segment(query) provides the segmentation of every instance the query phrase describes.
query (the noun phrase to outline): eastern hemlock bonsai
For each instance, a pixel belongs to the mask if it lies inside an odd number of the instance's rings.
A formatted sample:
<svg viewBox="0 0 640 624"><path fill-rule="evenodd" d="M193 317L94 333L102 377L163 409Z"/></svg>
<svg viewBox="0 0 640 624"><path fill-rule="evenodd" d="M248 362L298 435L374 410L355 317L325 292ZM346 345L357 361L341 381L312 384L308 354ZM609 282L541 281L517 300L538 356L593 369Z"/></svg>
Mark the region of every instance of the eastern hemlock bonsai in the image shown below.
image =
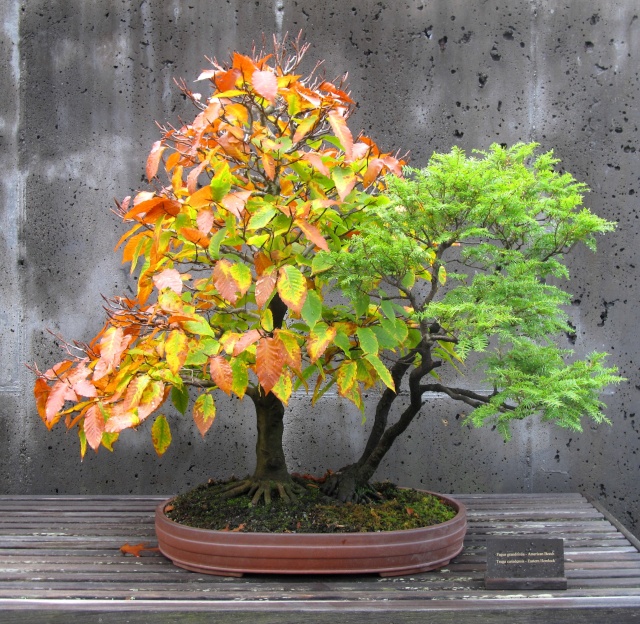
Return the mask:
<svg viewBox="0 0 640 624"><path fill-rule="evenodd" d="M69 357L45 372L36 371L35 395L39 414L49 429L62 419L68 428L77 427L81 450L112 447L121 431L143 425L169 398L179 412L186 413L193 395L192 417L203 437L215 420L217 391L252 399L257 419L256 467L253 475L230 485L227 496L249 495L253 504L277 496L292 500L301 486L288 472L282 442L284 410L293 391L303 386L317 402L331 386L365 412L362 390L378 385L382 388L368 442L360 459L327 477L323 490L345 501L366 497L369 480L392 444L421 410L426 392L441 392L473 408L467 419L477 426L491 421L506 438L509 421L538 414L562 426L579 429L582 414L604 421L598 396L603 387L618 380L613 369L604 367L602 353L570 364L553 340L568 329L562 307L569 299L553 282L568 275L562 257L577 241L593 246L593 236L614 226L580 207L584 187L567 174L556 174L552 154L534 155L535 145L497 146L470 159L460 150L433 156L426 169L402 171L398 157L381 151L369 137L353 136L346 122L354 106L343 84L297 75L306 47L298 42L275 46L273 55L234 53L230 61L200 74L213 90L206 98L181 85L182 92L199 109L194 121L179 127L168 126L150 151L146 171L155 188L119 203L117 214L134 225L122 238L123 258L137 274L137 296L110 299L106 324L90 344L62 342ZM477 352L490 389L482 394L440 381L438 373L445 365L460 373L468 356ZM158 455L164 453L172 440L167 417L156 414L150 433ZM410 404L397 416L391 410L405 383ZM330 304L324 297L336 287L342 295L341 304Z"/></svg>

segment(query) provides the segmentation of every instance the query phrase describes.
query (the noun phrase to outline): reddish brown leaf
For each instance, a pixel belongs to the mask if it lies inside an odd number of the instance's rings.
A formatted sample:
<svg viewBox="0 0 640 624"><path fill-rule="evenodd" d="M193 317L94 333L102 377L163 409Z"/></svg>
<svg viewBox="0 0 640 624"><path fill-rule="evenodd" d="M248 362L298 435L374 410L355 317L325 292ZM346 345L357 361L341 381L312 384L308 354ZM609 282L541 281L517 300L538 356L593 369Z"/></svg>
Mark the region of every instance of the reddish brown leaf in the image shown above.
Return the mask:
<svg viewBox="0 0 640 624"><path fill-rule="evenodd" d="M37 378L34 387L34 394L36 401L36 405L38 413L43 421L43 422L47 423L46 410L46 404L48 396L50 392L50 387L43 378Z"/></svg>
<svg viewBox="0 0 640 624"><path fill-rule="evenodd" d="M78 397L66 380L59 380L54 385L47 397L45 410L46 420L50 423L62 408L66 401L77 401Z"/></svg>
<svg viewBox="0 0 640 624"><path fill-rule="evenodd" d="M223 197L220 202L223 207L240 220L242 219L242 214L244 213L246 204L248 199L251 195L252 191L232 191Z"/></svg>
<svg viewBox="0 0 640 624"><path fill-rule="evenodd" d="M216 287L221 296L232 304L233 304L237 301L239 288L237 283L232 277L231 272L232 264L225 259L217 261L212 274L213 280Z"/></svg>
<svg viewBox="0 0 640 624"><path fill-rule="evenodd" d="M263 274L268 267L273 265L272 261L268 255L262 251L258 251L254 256L254 264L258 276L264 275Z"/></svg>
<svg viewBox="0 0 640 624"><path fill-rule="evenodd" d="M335 112L333 112L328 115L328 120L335 134L339 139L345 153L347 162L352 159L353 141L352 133L348 127L345 118L341 115Z"/></svg>
<svg viewBox="0 0 640 624"><path fill-rule="evenodd" d="M209 161L204 160L197 166L192 169L189 173L187 177L187 189L190 195L193 195L197 190L197 181L199 176L207 165L209 165Z"/></svg>
<svg viewBox="0 0 640 624"><path fill-rule="evenodd" d="M165 150L166 146L161 143L163 142L159 140L154 143L152 147L151 151L147 159L146 168L146 175L148 180L151 180L156 175L159 164L162 154Z"/></svg>
<svg viewBox="0 0 640 624"><path fill-rule="evenodd" d="M140 425L140 420L134 412L122 412L120 403L112 409L113 415L110 415L104 427L105 432L112 433L118 433L126 429Z"/></svg>
<svg viewBox="0 0 640 624"><path fill-rule="evenodd" d="M269 393L280 377L285 361L285 356L282 344L277 338L265 337L258 342L256 352L256 374L261 385L266 393Z"/></svg>
<svg viewBox="0 0 640 624"><path fill-rule="evenodd" d="M321 90L327 91L338 97L342 101L349 104L353 104L354 102L347 93L339 89L334 85L326 80L317 87Z"/></svg>
<svg viewBox="0 0 640 624"><path fill-rule="evenodd" d="M158 203L155 207L148 211L141 220L146 223L154 223L161 216L165 215L176 216L180 211L181 205L176 201L166 198L162 202Z"/></svg>
<svg viewBox="0 0 640 624"><path fill-rule="evenodd" d="M377 178L381 171L384 165L384 160L377 158L373 158L369 163L363 179L363 186L366 187L370 185Z"/></svg>
<svg viewBox="0 0 640 624"><path fill-rule="evenodd" d="M140 423L144 420L160 406L165 401L165 387L162 381L157 380L151 382L145 389L138 405L138 416Z"/></svg>
<svg viewBox="0 0 640 624"><path fill-rule="evenodd" d="M175 269L166 269L153 276L153 281L156 287L160 291L165 288L168 288L177 294L182 293L183 284L180 273Z"/></svg>
<svg viewBox="0 0 640 624"><path fill-rule="evenodd" d="M196 218L198 229L202 234L206 236L211 232L214 222L214 216L212 211L208 209L204 209L199 212Z"/></svg>
<svg viewBox="0 0 640 624"><path fill-rule="evenodd" d="M99 343L100 359L94 368L93 380L96 381L111 372L120 362L122 355L132 338L131 336L125 336L121 327L110 327L105 332Z"/></svg>
<svg viewBox="0 0 640 624"><path fill-rule="evenodd" d="M402 162L395 158L389 155L382 157L385 164L394 175L401 177L402 175Z"/></svg>
<svg viewBox="0 0 640 624"><path fill-rule="evenodd" d="M137 216L144 214L148 212L155 206L165 201L165 198L161 197L153 197L144 201L136 202L134 200L134 206L129 211L125 213L123 219L128 220L132 219Z"/></svg>
<svg viewBox="0 0 640 624"><path fill-rule="evenodd" d="M233 371L228 361L222 356L215 356L210 358L209 365L211 377L215 384L224 392L228 395L231 395L233 383Z"/></svg>
<svg viewBox="0 0 640 624"><path fill-rule="evenodd" d="M203 437L213 424L216 414L216 408L211 395L209 394L202 394L196 399L193 409L193 419L199 431Z"/></svg>
<svg viewBox="0 0 640 624"><path fill-rule="evenodd" d="M242 336L235 344L233 351L233 356L236 357L244 351L251 345L255 343L260 339L261 335L259 331L255 329L246 332Z"/></svg>
<svg viewBox="0 0 640 624"><path fill-rule="evenodd" d="M93 404L89 408L86 413L83 427L88 444L93 450L97 451L100 445L105 428L105 421L101 411L97 404Z"/></svg>
<svg viewBox="0 0 640 624"><path fill-rule="evenodd" d="M265 173L270 180L275 180L275 161L273 157L269 153L263 152L261 156L261 159Z"/></svg>
<svg viewBox="0 0 640 624"><path fill-rule="evenodd" d="M97 390L95 386L89 381L85 379L81 379L73 384L73 389L76 394L88 398L93 398L97 396Z"/></svg>
<svg viewBox="0 0 640 624"><path fill-rule="evenodd" d="M310 163L312 167L325 176L330 178L330 172L327 166L323 162L321 157L318 153L314 152L306 152L302 155L302 159Z"/></svg>
<svg viewBox="0 0 640 624"><path fill-rule="evenodd" d="M300 218L295 220L295 224L300 228L307 238L310 241L319 248L325 251L329 251L328 243L322 235L318 228L314 225L303 219Z"/></svg>
<svg viewBox="0 0 640 624"><path fill-rule="evenodd" d="M273 105L275 102L278 88L277 79L273 72L266 70L264 71L255 71L251 78L251 83L256 93L267 100Z"/></svg>
<svg viewBox="0 0 640 624"><path fill-rule="evenodd" d="M275 270L269 273L261 275L256 282L255 295L256 305L261 309L269 299L275 288L277 280L277 274Z"/></svg>

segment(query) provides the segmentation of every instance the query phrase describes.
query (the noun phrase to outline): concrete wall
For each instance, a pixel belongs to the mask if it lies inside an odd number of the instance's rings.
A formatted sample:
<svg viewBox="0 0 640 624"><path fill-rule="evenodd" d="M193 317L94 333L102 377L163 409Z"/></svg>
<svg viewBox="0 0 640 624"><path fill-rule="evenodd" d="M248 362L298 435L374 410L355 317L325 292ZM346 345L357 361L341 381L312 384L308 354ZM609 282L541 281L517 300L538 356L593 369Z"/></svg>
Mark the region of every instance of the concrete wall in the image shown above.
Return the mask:
<svg viewBox="0 0 640 624"><path fill-rule="evenodd" d="M40 0L5 0L0 7L3 26L0 103L0 208L2 216L0 283L0 439L0 492L120 493L173 492L211 477L251 471L254 437L250 406L229 400L204 443L186 417L174 419L174 444L162 459L156 459L147 431L124 433L113 455L103 451L80 464L77 437L62 430L47 433L36 414L31 393L32 377L22 363L35 360L47 367L61 355L47 328L71 338L88 339L101 326L101 295L125 294L133 285L112 249L123 227L109 211L112 201L141 187L144 161L157 132L154 122L193 115L172 84L174 76L192 80L205 65L204 55L225 58L231 49L247 50L263 34L304 31L311 44L309 65L324 57L329 78L348 71L353 94L360 104L351 127L369 132L385 149L410 150L414 166L423 164L434 150L486 148L493 142L539 141L545 149L554 148L566 168L593 189L586 202L599 215L619 221L619 230L602 241L597 255L578 249L571 258L573 303L570 312L577 333L565 341L580 354L606 349L629 380L606 397L613 427L587 428L582 435L550 429L534 421L522 423L506 446L493 432L460 427L457 407L435 396L378 474L443 491L584 491L598 495L626 524L637 529L640 500L637 485L639 462L638 296L636 236L639 230L637 196L640 192L639 113L640 8L635 0L550 1L546 0ZM293 400L286 438L291 469L317 471L343 464L360 450L366 431L353 409L329 395L312 411L305 396Z"/></svg>

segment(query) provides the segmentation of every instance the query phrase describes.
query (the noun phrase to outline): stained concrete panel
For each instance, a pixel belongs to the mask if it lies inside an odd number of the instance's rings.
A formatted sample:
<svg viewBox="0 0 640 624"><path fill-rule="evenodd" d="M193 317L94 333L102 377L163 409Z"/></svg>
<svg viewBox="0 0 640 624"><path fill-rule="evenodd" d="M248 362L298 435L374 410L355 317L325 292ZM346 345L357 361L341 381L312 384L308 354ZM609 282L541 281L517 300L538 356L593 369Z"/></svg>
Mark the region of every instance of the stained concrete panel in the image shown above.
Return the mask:
<svg viewBox="0 0 640 624"><path fill-rule="evenodd" d="M619 221L619 230L602 240L599 254L577 249L571 259L573 303L569 311L575 331L561 339L579 355L605 349L629 380L604 398L613 427L587 428L582 434L554 430L533 420L515 426L513 440L505 445L493 430L474 430L462 424L464 410L441 397L433 397L376 475L444 491L586 491L598 495L631 526L638 526L638 414L636 239L638 231L638 72L640 25L635 0L581 2L440 0L436 1L192 0L48 0L6 1L0 9L4 25L3 56L12 60L0 66L7 88L0 96L3 125L2 190L3 245L0 323L2 352L11 354L0 376L0 391L11 399L0 404L0 434L9 442L0 459L0 491L113 493L177 491L210 477L241 476L252 469L255 438L250 404L222 399L215 424L204 442L188 419L170 412L175 443L161 460L155 456L147 430L123 435L113 455L102 450L79 463L77 435L60 430L47 434L34 411L24 360L50 365L62 355L47 327L70 338L89 339L102 324L101 295L127 294L134 284L112 249L124 228L109 210L113 201L143 187L143 162L159 131L154 125L194 115L173 84L174 77L192 81L206 64L204 55L225 58L231 49L248 50L266 34L304 31L311 46L306 63L307 70L323 57L328 78L348 72L352 93L359 103L351 125L369 134L385 149L409 151L413 165L423 165L434 150L487 148L491 144L535 140L562 158L564 167L593 188L585 203L598 214ZM358 411L329 394L314 408L306 396L295 396L287 420L286 446L291 469L318 473L356 458L368 431Z"/></svg>

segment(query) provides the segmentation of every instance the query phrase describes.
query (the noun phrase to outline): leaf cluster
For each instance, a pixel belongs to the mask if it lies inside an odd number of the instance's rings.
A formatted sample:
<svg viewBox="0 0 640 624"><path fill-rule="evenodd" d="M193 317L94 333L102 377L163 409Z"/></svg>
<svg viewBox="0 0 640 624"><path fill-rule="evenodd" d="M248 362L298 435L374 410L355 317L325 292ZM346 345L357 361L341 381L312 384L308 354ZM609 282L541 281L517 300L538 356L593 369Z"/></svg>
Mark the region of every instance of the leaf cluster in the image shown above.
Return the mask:
<svg viewBox="0 0 640 624"><path fill-rule="evenodd" d="M469 157L457 147L447 154L434 154L424 169L405 168L405 177L388 178L387 203L378 202L349 246L349 254L333 254L332 277L353 303L365 295L378 302L391 302L419 331L405 346L416 354L415 364L439 379L437 368L447 363L460 372L460 364L474 354L475 364L484 375L487 393L465 392L438 384L433 388L465 401L474 408L468 420L477 425L493 421L508 438L508 422L538 413L564 427L579 429L581 416L586 414L598 422L604 420L598 396L605 386L620 381L614 369L604 367L602 354L593 354L585 361L569 363L572 354L556 348L558 337L569 330L565 309L570 296L557 285L569 276L563 257L579 242L595 250L595 236L613 229L614 225L581 206L586 187L567 173L558 173L552 153L536 154L536 144L517 144L510 148L494 145L486 152L477 152Z"/></svg>
<svg viewBox="0 0 640 624"><path fill-rule="evenodd" d="M241 398L247 393L273 393L286 404L295 386L316 380L315 397L338 378L342 393L362 405L359 383L391 382L390 375L378 357L376 332L367 327L367 316L325 306L322 255L343 250L385 185L384 173L401 174L402 160L380 150L368 136L354 136L346 123L354 105L342 82L336 83L296 73L307 47L296 41L274 45L273 53L233 54L229 61L202 72L198 79L211 90L207 97L180 86L197 111L194 120L179 127L167 126L149 154L145 172L156 190L145 190L119 203L117 213L131 226L118 244L137 279L137 293L132 299L117 298L110 302L105 326L89 345L65 344L70 357L37 377L35 391L39 414L49 428L63 418L68 427L78 427L83 455L86 448L110 447L123 429L139 426L168 399L184 414L190 404L189 387L198 390L191 415L203 436L216 416L215 394L218 390ZM157 452L163 454L171 440L168 420L162 415L155 421L151 435Z"/></svg>

